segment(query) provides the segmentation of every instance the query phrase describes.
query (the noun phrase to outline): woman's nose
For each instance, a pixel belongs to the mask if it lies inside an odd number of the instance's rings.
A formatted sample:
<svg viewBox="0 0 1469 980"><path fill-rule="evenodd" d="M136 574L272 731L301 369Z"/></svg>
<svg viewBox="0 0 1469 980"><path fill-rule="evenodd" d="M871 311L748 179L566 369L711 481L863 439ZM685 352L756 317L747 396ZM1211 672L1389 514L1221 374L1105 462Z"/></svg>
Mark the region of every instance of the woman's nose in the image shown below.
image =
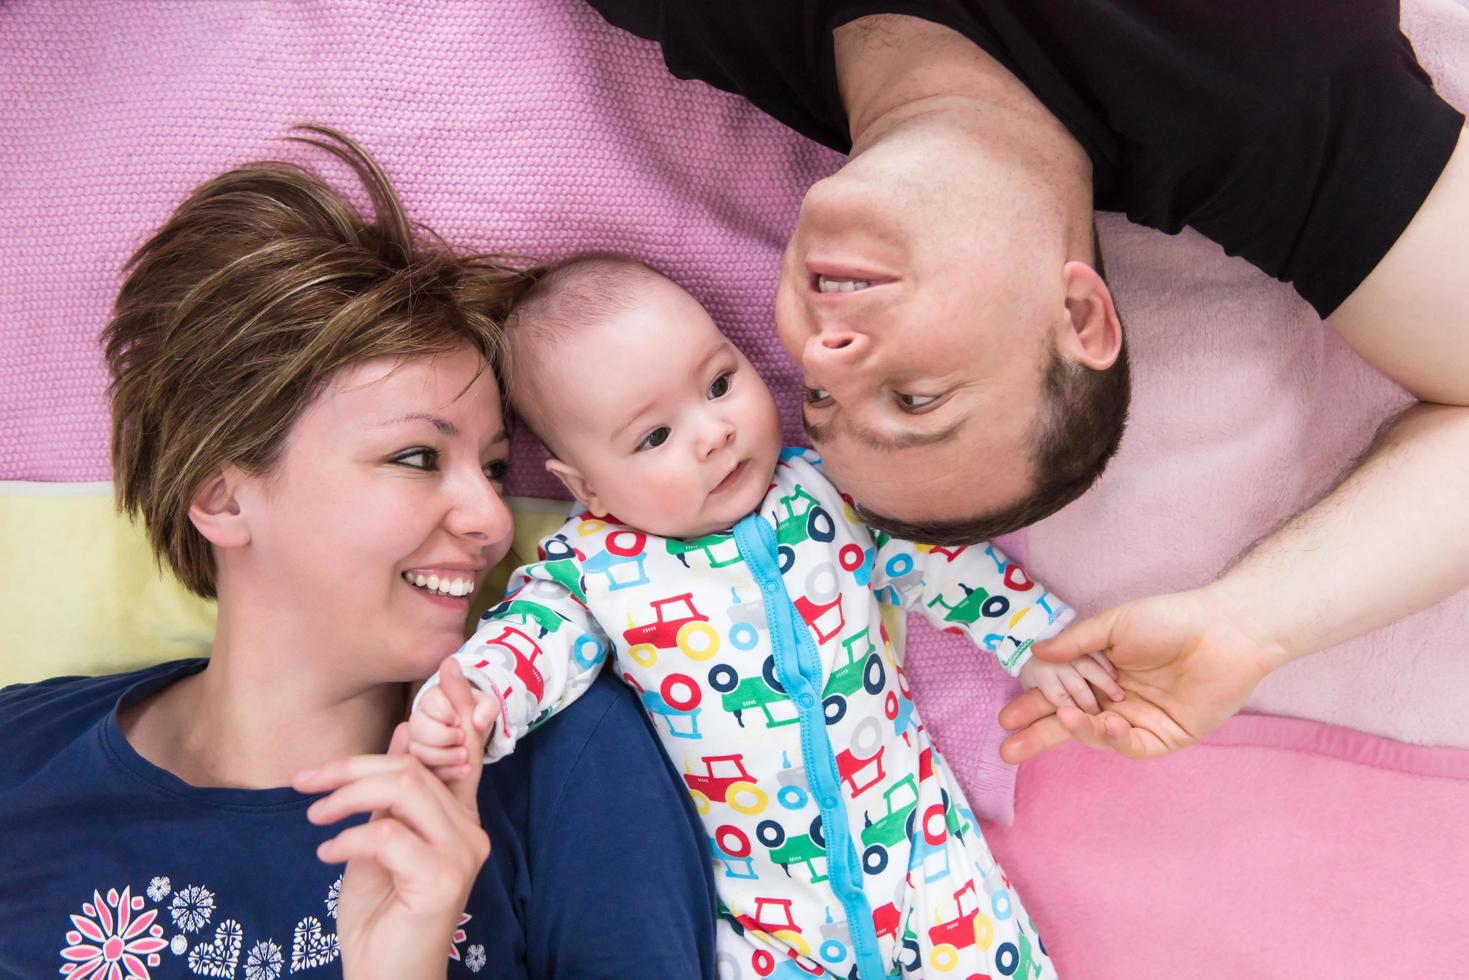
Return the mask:
<svg viewBox="0 0 1469 980"><path fill-rule="evenodd" d="M449 530L459 536L486 543L502 540L511 532L512 518L509 509L492 482L480 474L478 479L468 478L457 489L447 523Z"/></svg>

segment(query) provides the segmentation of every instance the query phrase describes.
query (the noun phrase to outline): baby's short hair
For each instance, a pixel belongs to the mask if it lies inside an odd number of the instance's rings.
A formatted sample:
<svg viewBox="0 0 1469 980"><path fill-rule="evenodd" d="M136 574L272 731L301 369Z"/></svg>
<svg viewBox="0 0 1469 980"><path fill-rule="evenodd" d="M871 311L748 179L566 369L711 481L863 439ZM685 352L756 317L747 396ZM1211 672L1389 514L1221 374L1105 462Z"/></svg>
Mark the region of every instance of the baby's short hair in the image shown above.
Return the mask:
<svg viewBox="0 0 1469 980"><path fill-rule="evenodd" d="M507 329L526 331L525 341L555 340L568 331L629 310L635 303L641 286L652 280L667 279L664 274L647 263L628 255L606 252L592 252L579 254L529 272L531 284L514 306L507 322Z"/></svg>
<svg viewBox="0 0 1469 980"><path fill-rule="evenodd" d="M551 450L556 451L544 430L548 427L535 410L526 412L527 404L539 381L546 380L540 366L550 361L559 345L580 329L632 309L647 283L669 278L650 264L625 254L588 251L526 273L532 281L511 310L505 325L510 348L508 393L522 419Z"/></svg>

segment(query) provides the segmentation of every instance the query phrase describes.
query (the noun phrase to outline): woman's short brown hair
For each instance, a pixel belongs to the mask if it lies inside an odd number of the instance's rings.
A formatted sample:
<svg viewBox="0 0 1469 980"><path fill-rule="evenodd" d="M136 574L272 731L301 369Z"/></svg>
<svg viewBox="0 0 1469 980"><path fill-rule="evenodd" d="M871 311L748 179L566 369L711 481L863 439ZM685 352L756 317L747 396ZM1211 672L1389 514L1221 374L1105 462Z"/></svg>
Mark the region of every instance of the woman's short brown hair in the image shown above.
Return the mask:
<svg viewBox="0 0 1469 980"><path fill-rule="evenodd" d="M259 162L226 172L195 189L164 224L130 259L111 320L102 334L111 379L112 463L119 508L142 521L157 558L198 595L213 598L216 584L212 550L187 517L191 501L208 480L231 464L257 475L271 470L295 421L333 375L347 365L378 357L408 358L442 353L468 343L500 378L504 365L503 318L525 284L520 272L489 257L460 255L431 233L416 235L386 177L368 153L347 137L323 127L303 126L293 139L330 152L351 166L372 199L376 218L369 221L310 169L283 162Z"/></svg>

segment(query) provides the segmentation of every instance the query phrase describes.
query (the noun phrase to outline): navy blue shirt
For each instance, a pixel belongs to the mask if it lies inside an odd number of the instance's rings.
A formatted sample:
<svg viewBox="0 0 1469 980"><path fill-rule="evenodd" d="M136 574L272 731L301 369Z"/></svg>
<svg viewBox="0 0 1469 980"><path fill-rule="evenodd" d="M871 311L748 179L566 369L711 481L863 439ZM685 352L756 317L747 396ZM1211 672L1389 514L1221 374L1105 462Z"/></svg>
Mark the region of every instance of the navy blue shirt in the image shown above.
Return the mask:
<svg viewBox="0 0 1469 980"><path fill-rule="evenodd" d="M312 799L287 788L257 790L193 787L145 760L123 739L117 708L203 668L195 659L100 678L62 678L0 690L0 977L125 978L340 976L335 915L341 868L317 861L314 848L341 827L314 827L304 814ZM661 753L631 692L604 675L583 698L484 775L478 803L492 846L446 956L449 977L688 978L713 974L714 891L706 843L680 778Z"/></svg>

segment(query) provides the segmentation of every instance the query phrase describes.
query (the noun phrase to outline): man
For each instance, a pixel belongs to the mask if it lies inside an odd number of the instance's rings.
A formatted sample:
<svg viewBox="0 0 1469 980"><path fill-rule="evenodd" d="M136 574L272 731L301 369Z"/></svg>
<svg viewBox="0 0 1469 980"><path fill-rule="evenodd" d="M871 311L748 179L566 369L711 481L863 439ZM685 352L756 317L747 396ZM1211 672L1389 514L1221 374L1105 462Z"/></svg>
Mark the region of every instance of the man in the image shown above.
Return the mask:
<svg viewBox="0 0 1469 980"><path fill-rule="evenodd" d="M835 479L855 496L869 520L898 534L945 543L976 541L1041 519L1077 497L1099 476L1121 435L1129 389L1122 329L1096 249L1092 209L1115 210L1168 233L1189 225L1294 287L1358 353L1421 400L1386 428L1353 474L1328 496L1255 547L1219 581L1195 591L1131 602L1076 625L1036 653L1062 660L1106 648L1129 698L1096 718L1027 694L1005 708L1005 757L1015 763L1071 738L1138 757L1170 751L1202 737L1233 713L1271 669L1418 611L1469 584L1469 466L1469 339L1456 286L1469 262L1469 150L1461 115L1439 98L1399 29L1396 3L1371 0L1344 17L1334 4L1005 3L988 0L702 4L592 0L610 22L660 42L671 71L739 93L805 135L851 154L839 172L810 188L783 262L775 318L784 344L807 378L806 428Z"/></svg>

